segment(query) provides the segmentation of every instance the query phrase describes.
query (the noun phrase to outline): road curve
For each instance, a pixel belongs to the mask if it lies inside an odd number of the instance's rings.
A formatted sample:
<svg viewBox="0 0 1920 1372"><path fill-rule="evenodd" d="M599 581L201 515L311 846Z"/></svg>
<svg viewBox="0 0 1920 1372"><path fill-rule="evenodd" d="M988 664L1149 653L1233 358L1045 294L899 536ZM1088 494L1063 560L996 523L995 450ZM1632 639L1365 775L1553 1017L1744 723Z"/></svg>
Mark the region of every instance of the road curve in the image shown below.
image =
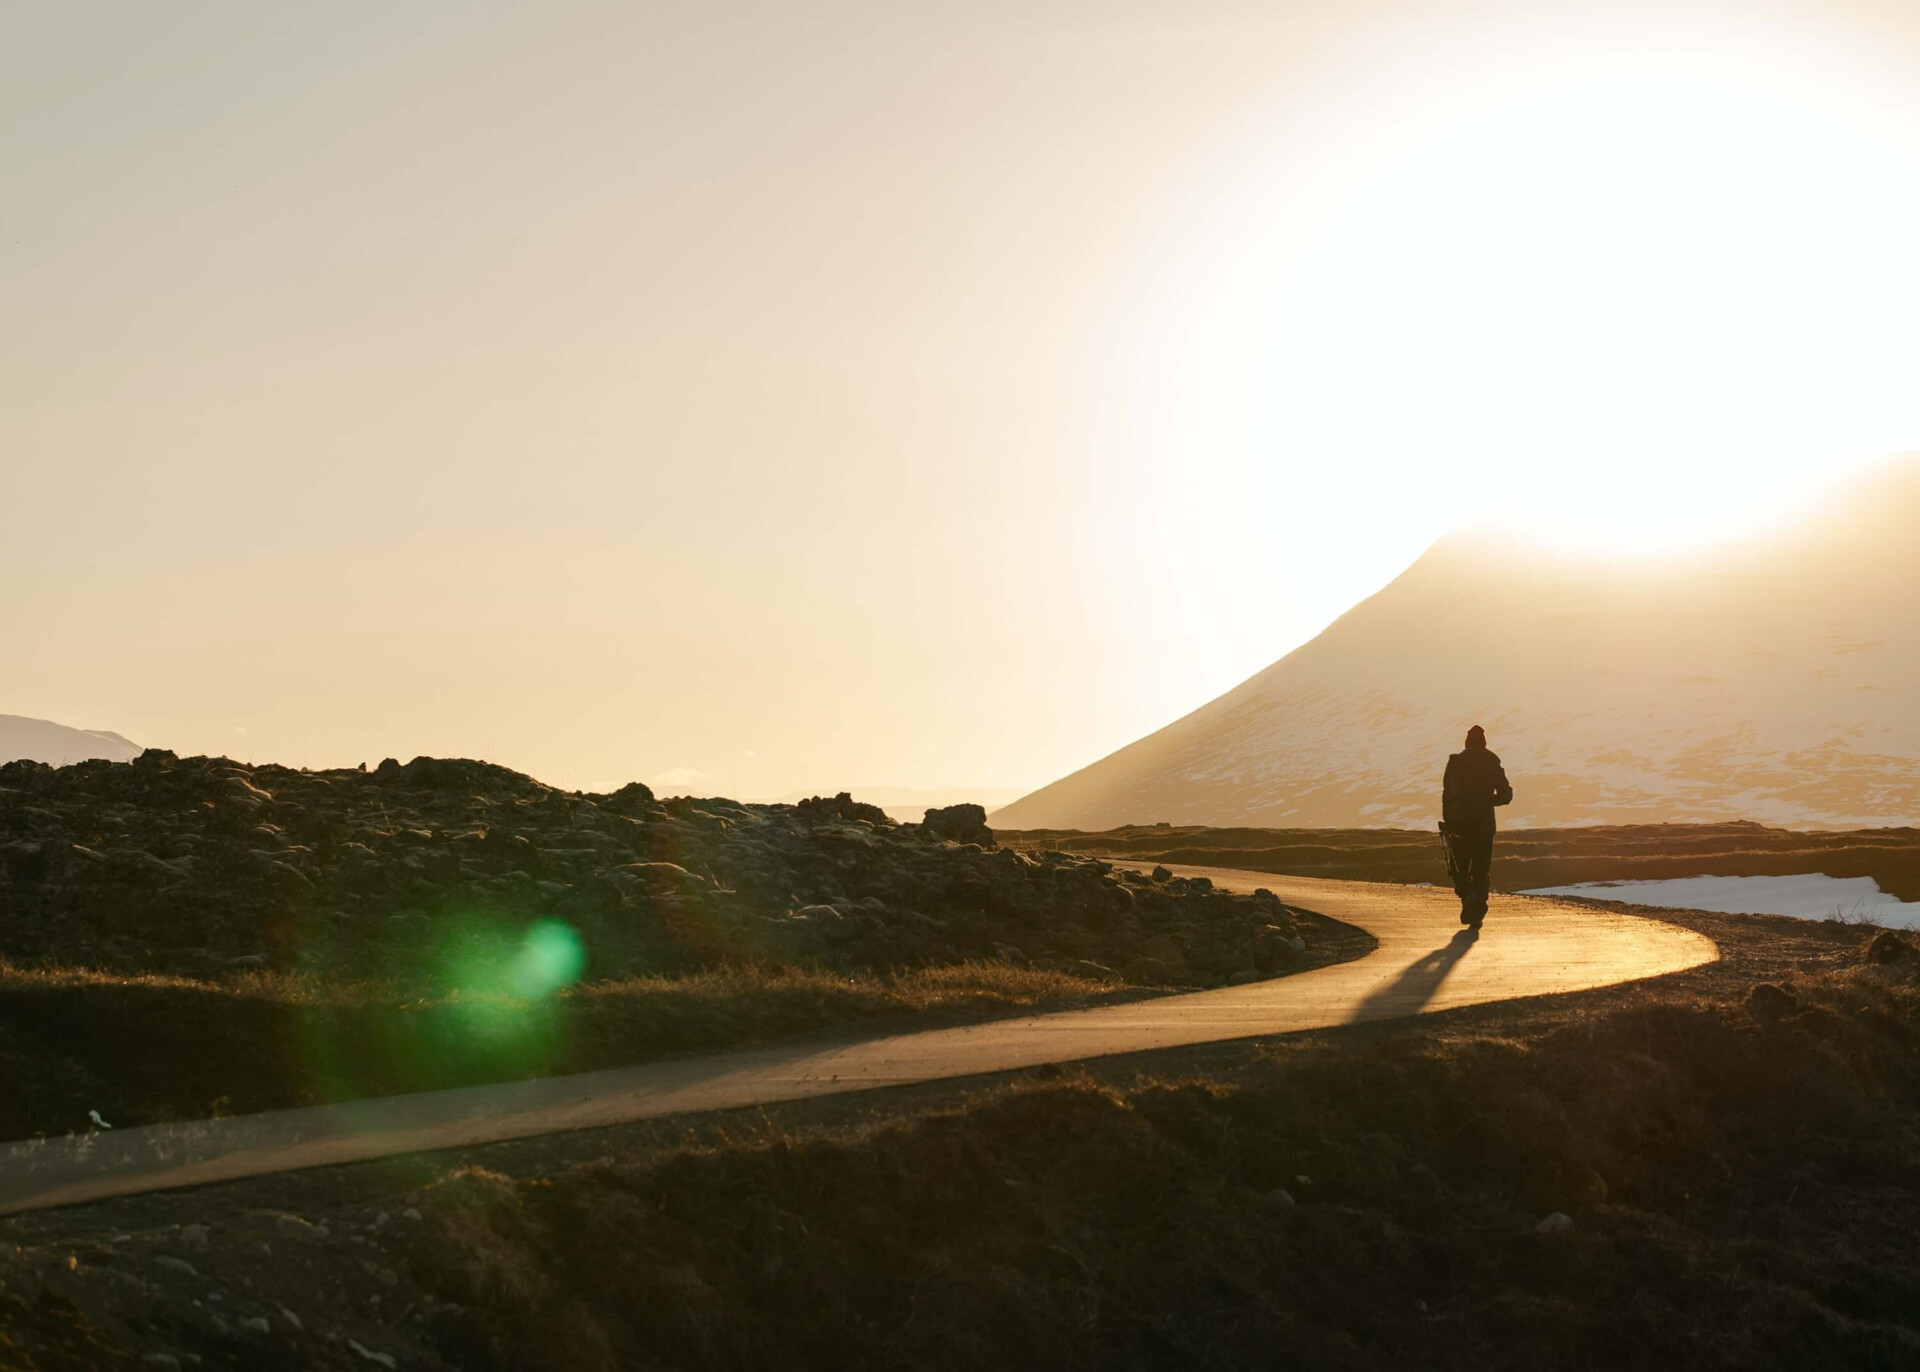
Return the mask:
<svg viewBox="0 0 1920 1372"><path fill-rule="evenodd" d="M1271 981L1117 1005L855 1041L770 1045L576 1075L10 1144L0 1148L0 1214L258 1175L633 1121L1024 1068L1041 1064L1338 1026L1519 997L1575 991L1683 970L1718 956L1712 940L1669 924L1540 898L1495 896L1484 930L1476 937L1459 928L1455 898L1434 888L1324 880L1209 868L1179 868L1237 891L1266 886L1287 902L1363 928L1378 939L1378 948L1363 958Z"/></svg>

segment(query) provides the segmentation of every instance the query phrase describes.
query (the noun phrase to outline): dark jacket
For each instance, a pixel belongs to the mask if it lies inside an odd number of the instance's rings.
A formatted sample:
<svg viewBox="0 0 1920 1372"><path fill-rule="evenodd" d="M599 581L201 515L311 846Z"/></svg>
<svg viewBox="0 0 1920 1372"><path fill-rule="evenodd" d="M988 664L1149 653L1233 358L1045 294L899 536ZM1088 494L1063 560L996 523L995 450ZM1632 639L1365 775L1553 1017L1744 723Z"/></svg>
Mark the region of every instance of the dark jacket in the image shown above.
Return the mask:
<svg viewBox="0 0 1920 1372"><path fill-rule="evenodd" d="M1483 746L1471 746L1448 758L1443 781L1443 820L1451 830L1491 832L1496 829L1494 808L1511 803L1513 793L1498 756Z"/></svg>

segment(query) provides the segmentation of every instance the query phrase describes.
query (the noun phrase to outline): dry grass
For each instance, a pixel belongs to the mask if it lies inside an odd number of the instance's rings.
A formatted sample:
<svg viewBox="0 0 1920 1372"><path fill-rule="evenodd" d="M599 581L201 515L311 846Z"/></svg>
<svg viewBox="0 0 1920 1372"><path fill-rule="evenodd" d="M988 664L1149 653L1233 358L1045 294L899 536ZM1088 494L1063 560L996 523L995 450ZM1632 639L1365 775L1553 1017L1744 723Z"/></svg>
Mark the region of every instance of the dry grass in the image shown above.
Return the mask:
<svg viewBox="0 0 1920 1372"><path fill-rule="evenodd" d="M649 976L597 983L565 994L577 1002L590 1003L612 998L671 998L726 1005L743 996L812 998L845 994L877 1010L931 1011L977 1006L997 1009L1026 1008L1094 995L1107 985L1065 973L992 962L966 963L877 974L846 975L804 968L753 966L724 967L677 978Z"/></svg>
<svg viewBox="0 0 1920 1372"><path fill-rule="evenodd" d="M1117 1086L1089 1076L1011 1086L983 1103L894 1125L801 1140L776 1132L662 1159L608 1160L529 1180L465 1170L429 1193L434 1242L414 1274L439 1299L442 1354L465 1368L828 1367L1408 1367L1894 1368L1920 1366L1920 979L1913 958L1888 968L1852 965L1847 957L1782 982L1785 1000L1748 996L1723 973L1589 997L1584 1013L1555 1001L1545 1016L1437 1023L1285 1041L1231 1073ZM1534 1232L1552 1210L1575 1217L1570 1234Z"/></svg>
<svg viewBox="0 0 1920 1372"><path fill-rule="evenodd" d="M1218 1044L1010 1076L595 1130L13 1218L0 1249L0 1367L11 1347L43 1367L105 1365L156 1349L282 1367L336 1367L350 1336L420 1367L1091 1367L1566 1368L1908 1368L1920 1359L1920 958L1907 941L1846 926L1739 916L1673 915L1719 940L1723 960L1655 981L1273 1040ZM724 1005L791 979L724 974L667 990ZM224 1316L270 1315L274 1332L257 1343L214 1324ZM283 1212L331 1227L332 1238L283 1242ZM974 993L960 984L894 988L902 997ZM176 1277L157 1264L159 1255L187 1256L197 1271ZM1573 1217L1570 1233L1535 1232L1551 1210ZM187 1224L211 1226L205 1246L188 1251ZM1005 993L1037 989L1017 973Z"/></svg>
<svg viewBox="0 0 1920 1372"><path fill-rule="evenodd" d="M936 1022L1092 1004L1141 993L1061 973L987 962L859 975L796 967L733 966L680 977L651 976L582 985L540 1002L469 992L425 994L416 986L373 980L339 982L253 969L210 979L72 968L23 968L0 962L0 1127L0 1138L83 1130L93 1109L118 1126L234 1113L607 1067L661 1055L841 1027Z"/></svg>
<svg viewBox="0 0 1920 1372"><path fill-rule="evenodd" d="M1920 833L1911 827L1848 831L1794 831L1743 823L1600 826L1566 829L1506 829L1499 836L1493 870L1494 889L1514 891L1595 881L1671 879L1702 875L1787 875L1818 871L1834 877L1871 876L1883 891L1909 901L1920 900ZM1133 826L1109 831L1009 831L1000 836L1009 846L1030 852L1056 847L1133 862L1159 861L1320 877L1397 882L1444 882L1442 859L1433 830L1359 829L1308 830Z"/></svg>

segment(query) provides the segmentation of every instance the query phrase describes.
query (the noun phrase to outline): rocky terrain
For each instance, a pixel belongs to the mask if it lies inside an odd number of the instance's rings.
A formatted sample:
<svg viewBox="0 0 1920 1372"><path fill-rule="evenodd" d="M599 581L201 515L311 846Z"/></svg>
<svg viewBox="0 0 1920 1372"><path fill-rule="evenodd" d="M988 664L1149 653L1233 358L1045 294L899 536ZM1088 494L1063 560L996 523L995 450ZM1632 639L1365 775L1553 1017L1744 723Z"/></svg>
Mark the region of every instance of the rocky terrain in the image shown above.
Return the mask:
<svg viewBox="0 0 1920 1372"><path fill-rule="evenodd" d="M1152 879L1057 851L1027 856L997 845L978 805L947 806L908 826L846 795L764 807L717 799L657 799L639 783L608 794L568 793L484 762L422 758L365 769L314 772L147 751L132 762L0 766L0 1062L15 1087L0 1104L0 1129L16 1134L84 1126L90 1108L124 1123L604 1066L655 1054L824 1027L886 1012L933 1009L991 1013L1268 976L1328 960L1321 923L1267 895L1229 896L1200 879Z"/></svg>
<svg viewBox="0 0 1920 1372"><path fill-rule="evenodd" d="M60 770L24 762L0 767L1 955L20 966L89 966L190 975L233 966L441 981L458 941L510 940L535 921L562 921L580 937L586 979L689 971L724 963L813 961L840 969L875 969L997 958L1155 982L1205 984L1285 963L1299 932L1279 901L1214 893L1204 880L1156 882L1058 852L1031 858L997 846L978 805L931 811L923 825L905 826L844 794L785 806L748 806L721 799L659 801L640 783L603 796L566 793L488 763L421 758L365 771L310 772L148 751L131 764L85 763Z"/></svg>

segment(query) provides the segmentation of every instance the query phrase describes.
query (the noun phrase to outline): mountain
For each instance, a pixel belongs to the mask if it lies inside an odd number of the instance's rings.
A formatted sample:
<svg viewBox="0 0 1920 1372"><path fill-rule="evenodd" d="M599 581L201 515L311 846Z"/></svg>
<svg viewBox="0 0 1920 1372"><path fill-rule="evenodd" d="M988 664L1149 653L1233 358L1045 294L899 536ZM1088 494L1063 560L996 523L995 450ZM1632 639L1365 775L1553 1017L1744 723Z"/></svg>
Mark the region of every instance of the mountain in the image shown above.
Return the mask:
<svg viewBox="0 0 1920 1372"><path fill-rule="evenodd" d="M141 747L119 734L107 731L75 729L49 721L13 715L0 715L0 763L25 759L63 766L86 759L103 758L118 761L130 761L142 751Z"/></svg>
<svg viewBox="0 0 1920 1372"><path fill-rule="evenodd" d="M1440 771L1471 723L1482 723L1514 782L1516 798L1502 822L1517 825L1752 820L1783 826L1854 827L1920 823L1920 489L1920 462L1902 462L1782 530L1684 558L1660 561L1584 558L1523 547L1499 531L1467 531L1444 538L1384 590L1353 608L1316 638L1187 717L994 813L995 829L1111 826L1155 822L1296 827L1426 825L1436 820Z"/></svg>

